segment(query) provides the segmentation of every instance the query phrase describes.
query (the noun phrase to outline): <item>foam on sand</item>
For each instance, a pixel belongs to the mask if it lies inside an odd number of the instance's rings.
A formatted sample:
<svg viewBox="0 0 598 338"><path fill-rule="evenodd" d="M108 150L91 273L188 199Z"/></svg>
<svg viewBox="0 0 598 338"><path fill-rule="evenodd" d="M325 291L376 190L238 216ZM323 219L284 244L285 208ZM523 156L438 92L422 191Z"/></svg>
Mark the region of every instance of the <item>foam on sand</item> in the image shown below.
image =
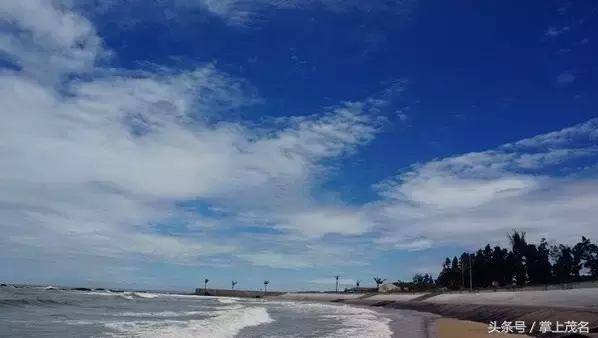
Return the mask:
<svg viewBox="0 0 598 338"><path fill-rule="evenodd" d="M197 337L232 338L236 336L243 328L271 323L274 321L270 316L266 309L262 307L236 307L232 309L213 311L211 317L206 319L181 322L177 321L160 321L152 322L142 321L111 323L106 323L105 326L138 337L170 337L174 338Z"/></svg>

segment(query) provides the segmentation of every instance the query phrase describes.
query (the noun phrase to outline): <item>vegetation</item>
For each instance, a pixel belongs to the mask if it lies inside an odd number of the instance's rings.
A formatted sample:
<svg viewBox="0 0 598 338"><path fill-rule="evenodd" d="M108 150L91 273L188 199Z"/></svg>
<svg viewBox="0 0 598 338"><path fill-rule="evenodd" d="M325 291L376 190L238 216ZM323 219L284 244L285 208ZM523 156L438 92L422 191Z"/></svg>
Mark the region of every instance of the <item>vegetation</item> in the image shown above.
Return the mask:
<svg viewBox="0 0 598 338"><path fill-rule="evenodd" d="M375 277L373 278L376 284L376 290L378 290L381 284L383 284L386 280L387 279L383 279L378 277Z"/></svg>
<svg viewBox="0 0 598 338"><path fill-rule="evenodd" d="M238 282L233 280L231 284L231 289L234 290L234 288L238 283Z"/></svg>
<svg viewBox="0 0 598 338"><path fill-rule="evenodd" d="M509 249L498 246L492 247L488 245L474 253L463 252L460 257L446 258L441 272L435 282L427 275L414 275L411 285L414 289L428 289L436 287L446 287L450 289L470 289L470 272L474 289L514 285L520 286L575 282L598 279L598 246L585 237L573 247L560 244L551 245L543 238L538 245L527 243L525 233L515 231L508 235L510 245Z"/></svg>
<svg viewBox="0 0 598 338"><path fill-rule="evenodd" d="M510 248L502 248L498 246L492 247L488 244L483 248L471 253L465 252L458 257L446 258L442 266L442 270L436 280L429 274L415 274L410 282L397 281L393 283L403 291L425 291L443 288L455 290L472 288L479 289L494 287L502 287L567 283L594 280L598 280L598 246L585 237L572 247L561 244L549 244L543 237L538 245L527 243L525 232L514 231L508 235ZM375 276L376 292L386 280ZM336 291L338 292L339 275L335 275ZM269 281L264 280L264 292L266 295ZM360 281L356 281L356 287L354 291L359 291ZM204 287L207 293L207 286L209 279L205 278ZM237 281L232 281L232 290L237 285Z"/></svg>
<svg viewBox="0 0 598 338"><path fill-rule="evenodd" d="M432 276L428 274L415 274L413 277L412 282L406 282L400 281L393 283L395 286L399 287L401 291L422 291L432 289L437 287L435 282Z"/></svg>

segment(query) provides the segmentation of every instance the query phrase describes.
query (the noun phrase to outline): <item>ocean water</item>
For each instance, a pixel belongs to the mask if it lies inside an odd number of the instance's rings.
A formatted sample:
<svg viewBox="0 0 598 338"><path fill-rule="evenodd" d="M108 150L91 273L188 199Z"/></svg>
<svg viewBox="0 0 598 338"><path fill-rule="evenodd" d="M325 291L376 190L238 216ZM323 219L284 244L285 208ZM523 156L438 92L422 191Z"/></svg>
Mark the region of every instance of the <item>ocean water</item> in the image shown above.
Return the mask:
<svg viewBox="0 0 598 338"><path fill-rule="evenodd" d="M422 318L407 312L395 311L379 311L345 305L308 303L272 300L190 296L155 293L140 293L134 292L114 293L107 291L76 291L37 287L17 288L4 286L0 291L0 337L212 337L216 338L235 337L261 338L274 337L380 337L401 337L412 338L425 337Z"/></svg>

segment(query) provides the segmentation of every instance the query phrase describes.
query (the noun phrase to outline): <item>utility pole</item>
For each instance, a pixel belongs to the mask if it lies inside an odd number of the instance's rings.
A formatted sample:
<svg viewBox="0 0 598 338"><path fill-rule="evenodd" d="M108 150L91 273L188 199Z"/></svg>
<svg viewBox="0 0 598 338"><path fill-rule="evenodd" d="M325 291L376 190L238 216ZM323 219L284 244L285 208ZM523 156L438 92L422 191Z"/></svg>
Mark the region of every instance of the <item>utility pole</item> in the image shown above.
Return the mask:
<svg viewBox="0 0 598 338"><path fill-rule="evenodd" d="M336 282L336 293L338 293L338 289L339 277L341 276L337 275L335 276Z"/></svg>
<svg viewBox="0 0 598 338"><path fill-rule="evenodd" d="M473 291L473 284L472 273L472 269L471 254L469 254L469 262L470 284L470 291Z"/></svg>

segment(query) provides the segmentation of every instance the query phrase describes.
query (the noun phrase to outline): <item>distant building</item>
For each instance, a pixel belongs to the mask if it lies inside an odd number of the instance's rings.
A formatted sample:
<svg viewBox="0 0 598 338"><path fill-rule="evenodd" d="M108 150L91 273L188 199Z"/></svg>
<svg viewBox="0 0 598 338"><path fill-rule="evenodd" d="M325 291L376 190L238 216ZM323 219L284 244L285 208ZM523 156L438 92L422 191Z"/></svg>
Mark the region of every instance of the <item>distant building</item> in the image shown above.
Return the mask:
<svg viewBox="0 0 598 338"><path fill-rule="evenodd" d="M382 284L379 288L379 292L384 293L392 292L401 291L401 288L397 286L392 283L384 283L386 284Z"/></svg>

